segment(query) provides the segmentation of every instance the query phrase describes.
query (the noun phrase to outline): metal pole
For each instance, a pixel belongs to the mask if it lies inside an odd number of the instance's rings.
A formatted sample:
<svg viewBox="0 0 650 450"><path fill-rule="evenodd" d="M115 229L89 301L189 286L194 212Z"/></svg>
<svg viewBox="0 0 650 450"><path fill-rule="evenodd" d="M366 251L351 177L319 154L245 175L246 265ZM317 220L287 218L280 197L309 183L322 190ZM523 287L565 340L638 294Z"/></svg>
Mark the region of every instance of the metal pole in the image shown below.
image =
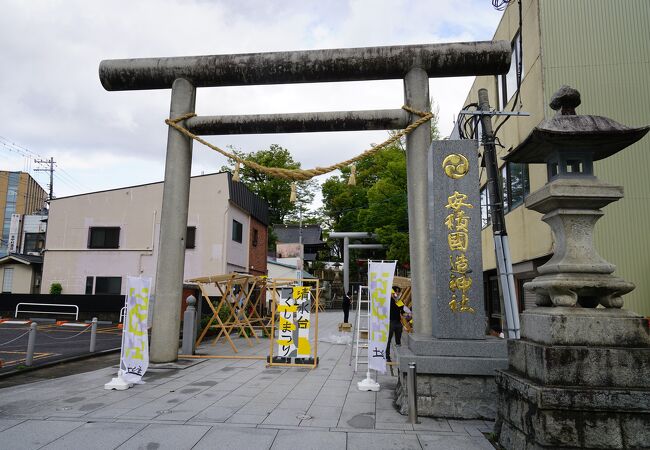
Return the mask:
<svg viewBox="0 0 650 450"><path fill-rule="evenodd" d="M344 281L343 279L344 287L344 294L348 296L349 290L349 237L344 237L343 265L344 267Z"/></svg>
<svg viewBox="0 0 650 450"><path fill-rule="evenodd" d="M30 329L28 339L27 350L25 362L25 366L32 366L37 330L37 322L31 322Z"/></svg>
<svg viewBox="0 0 650 450"><path fill-rule="evenodd" d="M412 286L412 303L414 314L414 329L418 334L433 335L433 314L434 294L431 275L432 267L432 259L430 243L427 182L428 172L428 151L431 144L431 132L429 126L424 125L416 129L406 137L407 172L408 207L410 259ZM415 68L408 72L404 80L405 104L417 110L424 111L430 111L429 94L429 80L426 70ZM419 117L413 117L413 121Z"/></svg>
<svg viewBox="0 0 650 450"><path fill-rule="evenodd" d="M408 407L409 423L414 424L418 424L417 397L417 380L416 363L411 361L408 365L407 378L407 383Z"/></svg>
<svg viewBox="0 0 650 450"><path fill-rule="evenodd" d="M487 187L493 231L499 284L503 295L504 311L506 318L507 337L515 339L519 337L519 329L518 308L510 255L507 239L507 233L503 205L503 200L498 174L498 166L491 119L490 115L482 115L480 118L483 131L484 160L486 168L487 182ZM480 88L478 92L479 110L484 111L490 111L488 91Z"/></svg>
<svg viewBox="0 0 650 450"><path fill-rule="evenodd" d="M299 238L300 256L297 269L297 279L301 280L299 284L302 285L302 272L304 265L304 248L303 244L302 221L302 204L299 198L296 202L298 206L299 212Z"/></svg>
<svg viewBox="0 0 650 450"><path fill-rule="evenodd" d="M516 290L512 265L511 251L510 253L508 235L502 237L502 246L504 250L505 260L505 266L509 290L512 293L510 306L512 319L512 328L514 332L514 339L520 339L520 327L518 301L517 303Z"/></svg>
<svg viewBox="0 0 650 450"><path fill-rule="evenodd" d="M89 349L90 353L94 353L96 350L96 341L97 323L97 319L95 316L92 320L91 325L91 330L90 345Z"/></svg>
<svg viewBox="0 0 650 450"><path fill-rule="evenodd" d="M153 313L150 360L155 363L172 362L178 358L178 337L180 329L180 315L185 254L185 244L188 210L192 153L192 140L170 127L168 131L168 137L160 231L159 246L155 286L156 299ZM196 90L190 82L184 79L175 79L172 88L170 118L174 118L190 112L194 112Z"/></svg>
<svg viewBox="0 0 650 450"><path fill-rule="evenodd" d="M196 299L192 294L186 298L187 307L184 313L183 322L182 354L186 355L190 355L194 354L194 334L196 308L193 306L197 303Z"/></svg>

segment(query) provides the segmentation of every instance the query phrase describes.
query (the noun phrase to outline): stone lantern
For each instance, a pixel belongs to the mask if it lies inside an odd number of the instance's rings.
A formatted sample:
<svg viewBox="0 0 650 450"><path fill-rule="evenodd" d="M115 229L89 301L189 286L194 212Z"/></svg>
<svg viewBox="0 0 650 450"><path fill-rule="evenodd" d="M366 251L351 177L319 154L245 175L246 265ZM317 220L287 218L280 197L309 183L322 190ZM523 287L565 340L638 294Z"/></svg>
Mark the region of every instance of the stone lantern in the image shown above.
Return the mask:
<svg viewBox="0 0 650 450"><path fill-rule="evenodd" d="M542 219L551 227L555 243L554 256L538 270L541 275L524 286L537 294L537 306L570 306L595 307L599 304L607 308L620 308L624 305L621 296L633 290L634 284L612 275L616 267L602 258L593 246L593 235L594 225L603 214L601 208L623 197L623 188L602 182L594 176L593 162L612 156L640 139L648 132L649 127L629 128L605 117L588 115L576 115L575 109L580 103L579 91L564 85L553 97L550 106L557 111L556 115L538 125L522 143L503 159L519 163L545 163L547 167L548 183L539 190L529 195L526 201L526 207L544 214Z"/></svg>
<svg viewBox="0 0 650 450"><path fill-rule="evenodd" d="M540 123L522 143L505 157L507 161L526 163L546 163L549 181L525 200L526 207L544 214L542 218L552 229L555 245L554 257L538 269L541 275L523 286L536 292L538 307L525 310L521 315L521 340L508 340L508 370L497 370L497 417L495 429L500 445L506 449L597 449L648 448L650 441L650 330L647 319L623 308L622 296L635 288L633 284L613 275L615 267L599 256L593 246L594 223L603 215L601 208L623 197L623 188L602 182L593 175L593 162L611 156L642 138L650 127L630 128L604 117L574 114L581 101L577 90L564 86L554 95L550 105L558 114Z"/></svg>

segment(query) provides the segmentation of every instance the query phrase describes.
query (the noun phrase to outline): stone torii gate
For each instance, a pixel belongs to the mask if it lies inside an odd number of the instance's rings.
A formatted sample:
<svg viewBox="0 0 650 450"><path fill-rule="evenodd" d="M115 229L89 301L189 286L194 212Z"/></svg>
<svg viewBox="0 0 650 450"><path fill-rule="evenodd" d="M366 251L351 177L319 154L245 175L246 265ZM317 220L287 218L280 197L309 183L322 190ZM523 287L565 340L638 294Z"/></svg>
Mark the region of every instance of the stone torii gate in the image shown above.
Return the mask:
<svg viewBox="0 0 650 450"><path fill-rule="evenodd" d="M397 79L404 79L404 103L417 110L429 111L429 78L505 74L509 68L511 50L509 42L497 41L319 50L183 57L106 60L101 62L99 69L100 81L107 91L159 89L171 89L170 120L194 112L196 88L205 87ZM192 140L170 126L168 136L158 259L155 287L156 303L154 311L150 358L152 362L171 362L177 360L184 259L184 243L187 221L191 165ZM383 110L230 116L213 116L193 117L179 123L196 135L210 135L401 129L419 118L401 109ZM433 311L432 259L429 238L427 195L427 152L431 143L430 130L426 127L420 127L406 137L410 247L412 274L413 307L416 312L415 332L432 335Z"/></svg>

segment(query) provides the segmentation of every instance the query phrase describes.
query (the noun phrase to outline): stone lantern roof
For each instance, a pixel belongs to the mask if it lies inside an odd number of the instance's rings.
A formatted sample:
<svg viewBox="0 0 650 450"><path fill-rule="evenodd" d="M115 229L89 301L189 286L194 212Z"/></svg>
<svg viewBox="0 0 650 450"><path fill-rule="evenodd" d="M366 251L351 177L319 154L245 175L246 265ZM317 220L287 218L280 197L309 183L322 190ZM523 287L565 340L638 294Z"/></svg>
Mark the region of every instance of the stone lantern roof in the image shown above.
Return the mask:
<svg viewBox="0 0 650 450"><path fill-rule="evenodd" d="M562 86L554 95L549 105L553 110L557 111L556 115L543 121L535 127L525 140L503 158L505 161L520 163L546 163L553 153L564 150L589 154L594 161L606 158L620 151L639 140L649 131L650 127L630 128L606 117L591 115L576 115L575 108L581 104L580 93L576 90L568 86Z"/></svg>

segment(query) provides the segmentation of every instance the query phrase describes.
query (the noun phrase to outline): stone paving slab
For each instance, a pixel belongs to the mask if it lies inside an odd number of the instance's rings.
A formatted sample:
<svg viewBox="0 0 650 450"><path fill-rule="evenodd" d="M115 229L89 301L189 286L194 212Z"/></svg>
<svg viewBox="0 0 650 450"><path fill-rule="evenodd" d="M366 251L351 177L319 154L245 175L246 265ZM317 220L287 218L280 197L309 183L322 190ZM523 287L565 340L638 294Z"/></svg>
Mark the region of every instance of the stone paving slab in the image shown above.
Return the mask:
<svg viewBox="0 0 650 450"><path fill-rule="evenodd" d="M44 450L67 450L81 447L85 450L99 450L116 448L128 440L148 425L146 424L122 423L87 423L77 428L42 448Z"/></svg>
<svg viewBox="0 0 650 450"><path fill-rule="evenodd" d="M228 429L213 429L205 435L193 448L193 450L217 450L222 449L226 450L243 449L269 449L276 438L279 430L269 429L250 428Z"/></svg>
<svg viewBox="0 0 650 450"><path fill-rule="evenodd" d="M202 439L210 429L210 426L184 425L150 424L123 444L117 448L121 450L134 449L178 450L191 449Z"/></svg>
<svg viewBox="0 0 650 450"><path fill-rule="evenodd" d="M85 422L28 420L18 424L5 430L0 433L0 442L2 445L9 444L6 448L10 448L13 450L28 450L40 448L79 427L84 425Z"/></svg>
<svg viewBox="0 0 650 450"><path fill-rule="evenodd" d="M351 449L384 449L407 450L421 450L422 448L416 435L407 435L392 433L393 434L378 432L372 433L349 433L347 445Z"/></svg>
<svg viewBox="0 0 650 450"><path fill-rule="evenodd" d="M33 449L44 447L50 449L77 448L82 441L85 448L107 449L164 448L229 448L281 449L289 446L310 449L437 449L493 449L483 434L492 430L492 422L434 419L421 417L419 424L413 425L392 406L396 379L388 374L377 377L382 389L378 392L360 392L355 384L365 377L365 365L355 374L349 363L350 346L319 342L320 363L318 369L267 366L265 360L247 359L220 359L181 361L177 364L156 367L145 375L146 383L121 392L104 390L103 385L115 375L115 367L58 379L0 389L0 448ZM320 336L336 332L341 313L320 313ZM236 341L241 356L265 356L268 352L268 341L262 338L253 348ZM198 350L207 354L230 354L230 348L222 343L214 346L209 342Z"/></svg>

